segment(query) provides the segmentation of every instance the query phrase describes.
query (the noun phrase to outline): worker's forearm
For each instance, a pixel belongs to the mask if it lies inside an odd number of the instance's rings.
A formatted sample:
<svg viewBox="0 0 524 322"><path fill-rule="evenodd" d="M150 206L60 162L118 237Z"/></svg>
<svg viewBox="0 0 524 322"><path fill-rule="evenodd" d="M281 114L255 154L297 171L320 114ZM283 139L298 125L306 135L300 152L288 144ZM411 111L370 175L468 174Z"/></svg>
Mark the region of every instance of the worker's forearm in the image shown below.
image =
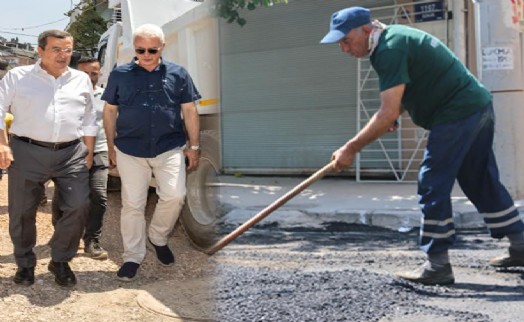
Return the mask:
<svg viewBox="0 0 524 322"><path fill-rule="evenodd" d="M370 120L361 131L346 143L349 149L356 153L361 151L364 147L373 142L385 134L395 121L398 118L399 114L391 113L386 113L382 110L380 110L374 114Z"/></svg>

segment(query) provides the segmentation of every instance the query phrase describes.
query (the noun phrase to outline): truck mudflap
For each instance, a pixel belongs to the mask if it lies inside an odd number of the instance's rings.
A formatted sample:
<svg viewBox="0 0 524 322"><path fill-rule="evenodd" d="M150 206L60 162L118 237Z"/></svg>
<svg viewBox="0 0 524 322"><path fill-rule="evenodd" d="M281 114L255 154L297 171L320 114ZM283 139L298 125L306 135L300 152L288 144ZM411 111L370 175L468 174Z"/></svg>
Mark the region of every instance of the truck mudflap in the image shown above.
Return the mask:
<svg viewBox="0 0 524 322"><path fill-rule="evenodd" d="M198 169L187 174L187 184L186 201L180 217L180 222L184 232L195 248L199 250L204 251L215 243L219 239L218 226L222 216L218 199L219 187L218 183L219 163L219 144L215 131L203 131L200 138L201 144L201 155Z"/></svg>

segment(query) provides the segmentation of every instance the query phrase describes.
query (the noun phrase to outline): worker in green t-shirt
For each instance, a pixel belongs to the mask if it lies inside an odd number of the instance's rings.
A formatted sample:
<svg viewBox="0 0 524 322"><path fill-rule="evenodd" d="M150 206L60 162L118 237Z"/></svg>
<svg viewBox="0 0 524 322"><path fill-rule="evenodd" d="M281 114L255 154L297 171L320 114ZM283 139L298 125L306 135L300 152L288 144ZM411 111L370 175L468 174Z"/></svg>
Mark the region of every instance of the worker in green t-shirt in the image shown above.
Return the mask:
<svg viewBox="0 0 524 322"><path fill-rule="evenodd" d="M482 215L492 237L497 238L508 237L510 243L509 254L489 260L492 266L501 267L524 266L524 224L506 188L501 184L494 154L492 149L494 133L494 114L491 95L443 43L428 33L403 25L386 25L376 20L372 21L368 8L352 7L335 12L331 17L330 30L320 43L338 43L342 51L357 58L368 57L379 78L381 104L379 109L357 134L332 154L335 169L339 171L351 165L357 153L389 130L404 110L408 112L414 123L430 131L424 157L419 170L418 193L423 216L420 239L421 248L427 255L427 261L418 269L396 273L400 278L429 285L454 283L454 275L449 261L448 250L455 240L455 228L452 215L451 192L456 179L466 195Z"/></svg>

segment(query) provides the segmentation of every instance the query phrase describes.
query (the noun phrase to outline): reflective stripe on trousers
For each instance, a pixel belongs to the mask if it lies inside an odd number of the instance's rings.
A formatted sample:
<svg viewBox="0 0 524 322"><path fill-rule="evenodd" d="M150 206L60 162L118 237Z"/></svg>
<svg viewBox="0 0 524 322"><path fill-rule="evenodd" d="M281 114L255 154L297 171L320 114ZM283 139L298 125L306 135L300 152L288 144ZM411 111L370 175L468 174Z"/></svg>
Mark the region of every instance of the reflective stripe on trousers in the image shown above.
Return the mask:
<svg viewBox="0 0 524 322"><path fill-rule="evenodd" d="M492 237L501 238L510 233L520 232L524 230L524 225L506 188L500 183L498 170L492 147L494 132L494 114L491 102L486 108L466 118L449 123L436 125L431 130L419 174L418 189L419 201L423 215L420 241L421 249L428 253L437 253L447 250L454 241L455 237L455 229L452 215L451 192L456 178L465 194L483 216Z"/></svg>

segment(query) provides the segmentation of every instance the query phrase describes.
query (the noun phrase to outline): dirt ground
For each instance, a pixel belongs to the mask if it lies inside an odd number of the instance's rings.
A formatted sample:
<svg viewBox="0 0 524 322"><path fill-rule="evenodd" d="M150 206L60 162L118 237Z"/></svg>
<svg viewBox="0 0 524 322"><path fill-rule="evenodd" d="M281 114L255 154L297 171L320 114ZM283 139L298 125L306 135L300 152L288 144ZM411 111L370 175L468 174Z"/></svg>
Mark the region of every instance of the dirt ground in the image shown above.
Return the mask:
<svg viewBox="0 0 524 322"><path fill-rule="evenodd" d="M0 181L0 309L2 315L1 321L114 321L213 321L212 279L214 264L208 256L193 249L189 244L180 227L175 230L169 242L176 255L176 264L170 268L159 265L153 253L149 252L141 266L137 280L129 283L117 281L116 272L122 263L121 255L123 250L120 232L120 192L109 192L109 208L105 218L101 245L109 252L109 260L97 261L83 255L83 245L80 246L78 255L71 261L71 267L77 277L78 283L75 287L68 289L61 288L54 281L54 276L46 269L50 259L50 248L46 245L53 233L51 222L51 200L44 206L40 207L37 216L37 243L35 250L38 260L35 272L36 278L35 284L29 287L16 285L12 279L16 271L11 240L8 233L7 188L8 175ZM156 199L155 195L151 194L148 203L146 218L150 218ZM52 195L53 189L51 185L46 192L49 199Z"/></svg>

